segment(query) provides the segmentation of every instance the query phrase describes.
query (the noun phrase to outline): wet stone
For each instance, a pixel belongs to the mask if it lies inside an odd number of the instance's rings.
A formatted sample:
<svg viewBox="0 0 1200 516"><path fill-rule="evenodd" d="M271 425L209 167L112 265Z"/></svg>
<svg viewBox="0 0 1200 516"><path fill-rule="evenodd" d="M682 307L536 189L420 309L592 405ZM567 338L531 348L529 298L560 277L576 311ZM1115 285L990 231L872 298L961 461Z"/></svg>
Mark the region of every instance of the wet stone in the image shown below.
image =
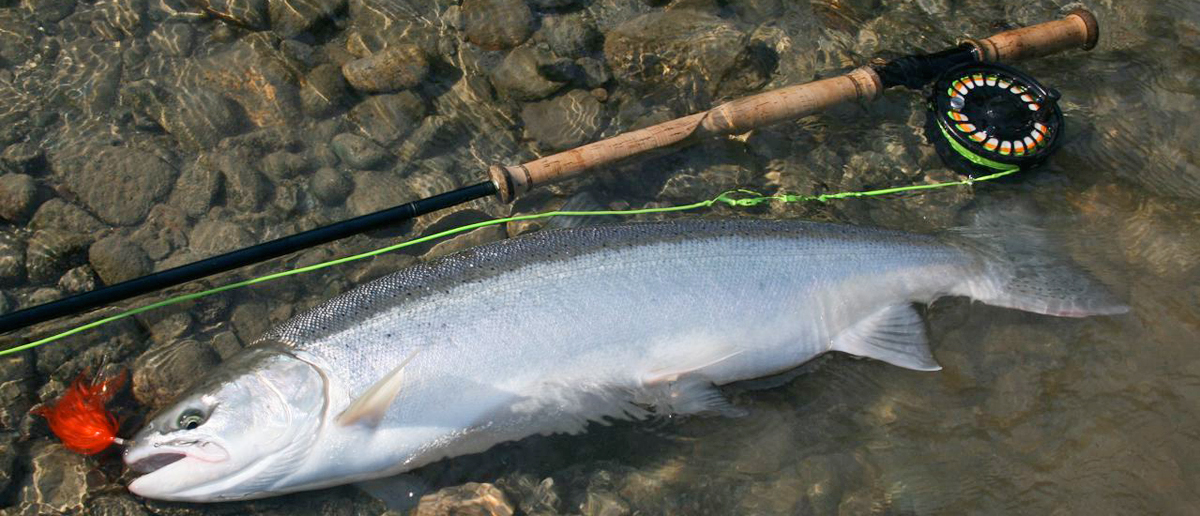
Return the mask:
<svg viewBox="0 0 1200 516"><path fill-rule="evenodd" d="M71 14L74 10L76 5L76 0L22 0L23 6L39 21L43 23L54 23L59 21Z"/></svg>
<svg viewBox="0 0 1200 516"><path fill-rule="evenodd" d="M349 118L363 134L386 147L398 141L412 131L426 114L425 102L417 95L409 91L399 93L375 95L356 105L349 113Z"/></svg>
<svg viewBox="0 0 1200 516"><path fill-rule="evenodd" d="M388 156L385 150L372 140L356 135L348 133L336 135L331 144L332 148L342 162L356 169L375 169L387 161Z"/></svg>
<svg viewBox="0 0 1200 516"><path fill-rule="evenodd" d="M189 388L194 382L202 377L220 362L220 358L211 346L192 340L164 341L155 344L135 360L132 369L132 393L139 403L151 407L161 407Z"/></svg>
<svg viewBox="0 0 1200 516"><path fill-rule="evenodd" d="M10 233L0 233L0 284L7 285L19 283L25 277L25 262L26 258L25 243Z"/></svg>
<svg viewBox="0 0 1200 516"><path fill-rule="evenodd" d="M94 471L94 467L86 457L68 450L58 444L40 440L31 450L32 460L29 466L32 473L20 490L19 498L22 502L41 505L50 510L62 512L76 512L82 510L89 492L102 486L104 480L103 476Z"/></svg>
<svg viewBox="0 0 1200 516"><path fill-rule="evenodd" d="M146 12L148 0L102 0L96 4L100 7L104 22L120 32L120 36L138 36L141 32L142 22ZM118 37L113 39L122 39Z"/></svg>
<svg viewBox="0 0 1200 516"><path fill-rule="evenodd" d="M31 407L33 403L32 393L34 388L31 382L34 377L34 369L32 365L33 353L21 353L0 357L0 404L0 428L10 431L16 429Z"/></svg>
<svg viewBox="0 0 1200 516"><path fill-rule="evenodd" d="M266 155L261 162L260 167L265 174L273 179L278 180L288 179L306 172L310 169L309 161L304 155L300 154L283 151L279 151Z"/></svg>
<svg viewBox="0 0 1200 516"><path fill-rule="evenodd" d="M589 141L595 137L602 128L601 111L601 103L595 98L583 90L572 90L566 94L546 101L527 104L521 112L521 117L529 134L543 150L563 150L573 148Z"/></svg>
<svg viewBox="0 0 1200 516"><path fill-rule="evenodd" d="M620 82L636 87L647 86L677 86L682 81L694 82L697 88L712 96L746 93L764 85L774 68L774 62L752 59L754 49L747 45L746 34L739 24L716 16L691 10L672 10L643 15L622 24L605 36L604 53L611 71ZM722 89L722 82L729 82L737 86Z"/></svg>
<svg viewBox="0 0 1200 516"><path fill-rule="evenodd" d="M63 297L63 292L54 287L45 287L37 289L27 297L27 307L39 305L55 301Z"/></svg>
<svg viewBox="0 0 1200 516"><path fill-rule="evenodd" d="M506 238L507 234L503 225L493 225L482 227L440 242L432 247L422 258L430 259L448 255L460 251Z"/></svg>
<svg viewBox="0 0 1200 516"><path fill-rule="evenodd" d="M57 198L53 198L43 203L34 214L29 223L29 227L36 229L59 229L82 233L94 233L105 228L104 224L78 206Z"/></svg>
<svg viewBox="0 0 1200 516"><path fill-rule="evenodd" d="M231 21L236 24L252 29L259 30L266 29L268 20L267 9L267 0L199 0L198 3L207 10L215 14L218 18Z"/></svg>
<svg viewBox="0 0 1200 516"><path fill-rule="evenodd" d="M14 222L23 221L36 208L37 190L36 182L31 176L23 174L5 174L0 176L0 218Z"/></svg>
<svg viewBox="0 0 1200 516"><path fill-rule="evenodd" d="M144 250L139 246L123 236L113 235L101 239L92 244L88 252L89 262L105 284L111 285L141 276L149 272L152 265Z"/></svg>
<svg viewBox="0 0 1200 516"><path fill-rule="evenodd" d="M230 322L239 340L246 343L252 343L270 328L271 324L266 306L259 302L244 302L235 307L230 318Z"/></svg>
<svg viewBox="0 0 1200 516"><path fill-rule="evenodd" d="M542 99L549 96L563 87L564 83L549 80L541 75L539 71L539 63L542 57L533 47L523 46L512 51L505 57L501 64L491 71L490 76L491 82L500 93L513 99L527 101Z"/></svg>
<svg viewBox="0 0 1200 516"><path fill-rule="evenodd" d="M226 198L226 203L237 210L244 212L256 212L260 210L270 194L270 185L262 174L249 163L253 163L248 153L239 150L218 157L216 163L224 178Z"/></svg>
<svg viewBox="0 0 1200 516"><path fill-rule="evenodd" d="M88 503L88 513L93 516L144 516L149 514L139 503L130 496L107 495L91 499Z"/></svg>
<svg viewBox="0 0 1200 516"><path fill-rule="evenodd" d="M270 22L271 30L283 38L293 38L306 31L319 21L329 16L346 5L346 0L268 0L268 17Z"/></svg>
<svg viewBox="0 0 1200 516"><path fill-rule="evenodd" d="M370 93L380 93L391 92L416 87L425 78L429 70L429 65L422 51L414 45L394 45L368 56L349 62L342 66L342 72L347 82L357 90Z"/></svg>
<svg viewBox="0 0 1200 516"><path fill-rule="evenodd" d="M178 92L173 103L165 109L161 122L162 126L185 146L193 150L205 150L213 147L222 139L240 132L243 125L241 117L224 97L203 88L189 88Z"/></svg>
<svg viewBox="0 0 1200 516"><path fill-rule="evenodd" d="M58 287L68 294L72 294L90 291L96 289L96 277L90 266L84 265L71 269L61 277L58 283Z"/></svg>
<svg viewBox="0 0 1200 516"><path fill-rule="evenodd" d="M514 512L514 508L499 489L492 485L472 482L459 486L445 488L434 493L422 496L413 515L417 516L454 515L511 516Z"/></svg>
<svg viewBox="0 0 1200 516"><path fill-rule="evenodd" d="M213 348L218 354L223 362L233 355L243 349L242 343L234 332L226 330L217 333L211 337L210 341Z"/></svg>
<svg viewBox="0 0 1200 516"><path fill-rule="evenodd" d="M598 88L609 82L611 76L603 61L589 57L583 57L576 60L575 63L582 71L584 83L588 88Z"/></svg>
<svg viewBox="0 0 1200 516"><path fill-rule="evenodd" d="M14 478L14 468L18 453L16 445L18 434L10 432L0 433L0 492L4 492L11 483Z"/></svg>
<svg viewBox="0 0 1200 516"><path fill-rule="evenodd" d="M357 216L367 214L394 206L402 199L412 198L411 191L404 181L394 173L388 172L365 171L354 175L354 188L346 203L352 214Z"/></svg>
<svg viewBox="0 0 1200 516"><path fill-rule="evenodd" d="M337 66L330 64L323 64L314 68L307 74L305 83L300 92L300 99L302 108L306 114L315 118L321 118L332 115L346 108L351 102L348 85L341 71Z"/></svg>
<svg viewBox="0 0 1200 516"><path fill-rule="evenodd" d="M598 50L603 37L586 11L557 15L548 15L543 17L541 27L535 37L544 41L557 56L573 58L580 57Z"/></svg>
<svg viewBox="0 0 1200 516"><path fill-rule="evenodd" d="M196 32L188 23L163 23L151 32L148 37L149 44L159 52L169 56L178 57L186 57L191 54L196 38Z"/></svg>
<svg viewBox="0 0 1200 516"><path fill-rule="evenodd" d="M461 6L467 40L485 49L498 50L513 48L525 41L532 34L533 14L524 0L464 0Z"/></svg>
<svg viewBox="0 0 1200 516"><path fill-rule="evenodd" d="M37 174L44 172L46 163L44 153L41 147L30 142L20 142L6 146L0 156L0 163L14 173Z"/></svg>
<svg viewBox="0 0 1200 516"><path fill-rule="evenodd" d="M80 170L67 176L66 184L90 210L106 222L119 225L131 225L143 219L153 205L162 199L168 192L175 178L175 169L156 155L136 149L114 147L101 150L92 160L85 161Z"/></svg>
<svg viewBox="0 0 1200 516"><path fill-rule="evenodd" d="M169 204L177 208L190 217L197 218L208 212L212 205L222 184L222 176L219 172L201 164L191 163L184 167L170 196Z"/></svg>
<svg viewBox="0 0 1200 516"><path fill-rule="evenodd" d="M318 170L310 179L310 189L313 195L324 204L331 206L336 206L343 202L354 186L352 181L343 173L333 168L327 167Z"/></svg>
<svg viewBox="0 0 1200 516"><path fill-rule="evenodd" d="M189 241L191 245L191 250L205 256L210 256L255 244L254 238L238 224L227 220L220 220L206 219L197 223L189 235Z"/></svg>
<svg viewBox="0 0 1200 516"><path fill-rule="evenodd" d="M66 270L79 261L77 257L91 242L89 237L82 234L53 229L37 230L28 241L26 249L26 267L29 278L34 281L46 281L58 278L60 273Z"/></svg>

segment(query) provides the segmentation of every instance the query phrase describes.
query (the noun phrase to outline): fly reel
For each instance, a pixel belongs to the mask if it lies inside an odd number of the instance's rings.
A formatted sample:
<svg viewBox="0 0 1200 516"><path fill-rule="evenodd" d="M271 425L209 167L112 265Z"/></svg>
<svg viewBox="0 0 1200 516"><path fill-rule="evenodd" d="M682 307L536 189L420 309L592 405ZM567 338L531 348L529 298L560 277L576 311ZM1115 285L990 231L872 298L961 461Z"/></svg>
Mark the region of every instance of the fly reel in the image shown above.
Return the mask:
<svg viewBox="0 0 1200 516"><path fill-rule="evenodd" d="M1060 96L1056 90L1048 89L1028 75L1010 67L992 63L968 63L951 68L942 74L934 84L929 96L926 136L935 146L940 157L950 168L964 175L988 174L1015 168L1025 170L1039 165L1058 148L1064 128L1064 119L1057 102Z"/></svg>

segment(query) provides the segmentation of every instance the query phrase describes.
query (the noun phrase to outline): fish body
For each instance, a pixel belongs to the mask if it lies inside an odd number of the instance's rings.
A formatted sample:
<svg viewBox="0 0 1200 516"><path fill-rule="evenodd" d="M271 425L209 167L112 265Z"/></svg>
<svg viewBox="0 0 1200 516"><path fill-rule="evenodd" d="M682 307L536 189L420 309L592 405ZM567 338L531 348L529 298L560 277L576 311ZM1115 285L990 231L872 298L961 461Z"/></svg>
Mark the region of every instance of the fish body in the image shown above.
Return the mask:
<svg viewBox="0 0 1200 516"><path fill-rule="evenodd" d="M969 296L987 303L1061 316L1120 313L1126 309L1083 274L1045 256L1030 235L961 232L934 236L801 221L696 221L609 225L543 232L493 243L394 273L335 298L270 331L155 418L137 435L125 461L147 473L129 485L134 493L153 498L195 501L249 499L388 476L445 458L482 451L498 443L537 434L582 432L588 422L663 414L738 413L715 386L786 372L828 351L841 351L919 370L939 369L926 344L924 324L912 305L947 295Z"/></svg>

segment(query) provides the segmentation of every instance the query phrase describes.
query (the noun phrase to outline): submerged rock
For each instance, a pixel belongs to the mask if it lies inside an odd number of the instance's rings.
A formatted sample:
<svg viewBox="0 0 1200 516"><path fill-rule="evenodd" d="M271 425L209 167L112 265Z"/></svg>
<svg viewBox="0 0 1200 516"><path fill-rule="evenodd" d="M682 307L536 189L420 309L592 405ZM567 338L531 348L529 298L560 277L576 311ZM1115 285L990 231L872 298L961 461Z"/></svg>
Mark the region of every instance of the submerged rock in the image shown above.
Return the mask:
<svg viewBox="0 0 1200 516"><path fill-rule="evenodd" d="M37 191L36 182L31 176L23 174L5 174L0 176L0 218L15 222L23 221L36 207Z"/></svg>
<svg viewBox="0 0 1200 516"><path fill-rule="evenodd" d="M539 73L539 65L542 59L549 59L550 56L541 56L534 48L527 46L522 46L510 52L499 65L491 71L490 78L497 91L513 99L527 101L543 99L562 88L566 83L548 80Z"/></svg>
<svg viewBox="0 0 1200 516"><path fill-rule="evenodd" d="M0 284L15 284L24 279L25 271L25 243L10 233L0 233Z"/></svg>
<svg viewBox="0 0 1200 516"><path fill-rule="evenodd" d="M148 37L149 44L156 50L164 54L175 57L188 57L191 53L196 39L196 32L188 23L164 23L152 31Z"/></svg>
<svg viewBox="0 0 1200 516"><path fill-rule="evenodd" d="M185 391L197 380L203 378L208 371L220 362L220 358L210 345L191 340L164 341L154 345L135 360L132 369L132 392L138 402L149 407L160 407L166 404Z"/></svg>
<svg viewBox="0 0 1200 516"><path fill-rule="evenodd" d="M574 148L593 139L603 127L600 102L590 94L581 90L573 90L565 94L546 101L526 104L521 113L521 117L529 134L538 142L540 148L548 151Z"/></svg>
<svg viewBox="0 0 1200 516"><path fill-rule="evenodd" d="M735 95L755 90L765 84L775 66L769 55L757 60L756 47L749 46L746 33L738 23L709 14L685 9L680 9L642 15L620 25L605 36L604 51L610 69L619 81L633 87L670 87L700 90L710 96ZM724 83L730 83L731 87L722 87Z"/></svg>
<svg viewBox="0 0 1200 516"><path fill-rule="evenodd" d="M76 259L91 242L90 237L82 234L53 229L37 230L29 240L26 250L26 267L29 278L33 281L46 281L58 278L60 274L81 260Z"/></svg>
<svg viewBox="0 0 1200 516"><path fill-rule="evenodd" d="M422 496L415 511L415 516L456 515L503 516L510 516L514 514L515 510L502 491L490 484L472 483L446 488L435 493Z"/></svg>
<svg viewBox="0 0 1200 516"><path fill-rule="evenodd" d="M305 83L300 92L301 105L305 113L315 118L320 118L332 115L346 108L351 103L350 90L341 70L337 66L330 64L322 64L312 69L305 78Z"/></svg>
<svg viewBox="0 0 1200 516"><path fill-rule="evenodd" d="M165 197L174 181L176 172L173 166L154 154L137 149L122 147L103 148L92 159L84 161L81 168L66 176L66 185L90 210L106 222L118 225L132 225L142 220L153 205Z"/></svg>
<svg viewBox="0 0 1200 516"><path fill-rule="evenodd" d="M533 14L524 0L464 0L461 7L467 41L485 49L492 50L501 50L515 47L523 42L532 34Z"/></svg>
<svg viewBox="0 0 1200 516"><path fill-rule="evenodd" d="M331 146L341 161L356 169L374 169L381 165L387 160L388 156L385 150L372 140L356 135L348 133L343 133L334 137Z"/></svg>
<svg viewBox="0 0 1200 516"><path fill-rule="evenodd" d="M47 510L59 512L77 512L83 509L89 493L100 487L105 483L103 475L95 471L93 466L85 456L69 451L61 445L47 441L41 441L34 445L31 451L32 459L30 464L31 474L26 484L21 487L19 497L22 502L41 506Z"/></svg>
<svg viewBox="0 0 1200 516"><path fill-rule="evenodd" d="M310 179L310 190L316 198L326 205L335 206L343 202L354 186L351 180L343 173L333 168L326 167L318 170Z"/></svg>
<svg viewBox="0 0 1200 516"><path fill-rule="evenodd" d="M359 91L374 93L391 92L415 87L421 83L429 72L429 65L422 51L414 45L394 45L366 57L349 62L342 66L342 72L349 84Z"/></svg>
<svg viewBox="0 0 1200 516"><path fill-rule="evenodd" d="M304 32L313 26L319 21L326 18L345 6L347 0L269 0L267 11L271 30L283 38L293 38Z"/></svg>
<svg viewBox="0 0 1200 516"><path fill-rule="evenodd" d="M349 118L369 138L386 147L395 143L411 132L426 114L424 100L408 90L400 93L375 95L354 107L349 114Z"/></svg>
<svg viewBox="0 0 1200 516"><path fill-rule="evenodd" d="M207 11L220 18L251 29L259 30L266 29L268 24L267 5L267 0L198 0L199 4Z"/></svg>
<svg viewBox="0 0 1200 516"><path fill-rule="evenodd" d="M141 276L149 272L152 264L143 249L126 238L118 235L111 235L95 242L89 249L89 262L106 285L111 285Z"/></svg>
<svg viewBox="0 0 1200 516"><path fill-rule="evenodd" d="M33 229L59 229L86 234L96 232L104 229L105 225L81 208L58 198L52 198L41 205L30 220L28 226Z"/></svg>

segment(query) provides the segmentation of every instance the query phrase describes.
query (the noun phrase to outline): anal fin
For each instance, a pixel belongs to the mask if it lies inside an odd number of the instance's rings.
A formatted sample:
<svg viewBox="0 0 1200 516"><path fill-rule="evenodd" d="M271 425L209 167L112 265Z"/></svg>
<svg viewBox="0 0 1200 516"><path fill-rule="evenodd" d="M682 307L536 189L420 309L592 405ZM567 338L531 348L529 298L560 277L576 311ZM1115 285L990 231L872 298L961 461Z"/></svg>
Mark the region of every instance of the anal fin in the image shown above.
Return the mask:
<svg viewBox="0 0 1200 516"><path fill-rule="evenodd" d="M924 322L911 304L900 304L886 307L864 318L840 333L833 340L832 349L858 356L871 358L909 369L923 371L934 371L942 369L933 357L928 346Z"/></svg>

